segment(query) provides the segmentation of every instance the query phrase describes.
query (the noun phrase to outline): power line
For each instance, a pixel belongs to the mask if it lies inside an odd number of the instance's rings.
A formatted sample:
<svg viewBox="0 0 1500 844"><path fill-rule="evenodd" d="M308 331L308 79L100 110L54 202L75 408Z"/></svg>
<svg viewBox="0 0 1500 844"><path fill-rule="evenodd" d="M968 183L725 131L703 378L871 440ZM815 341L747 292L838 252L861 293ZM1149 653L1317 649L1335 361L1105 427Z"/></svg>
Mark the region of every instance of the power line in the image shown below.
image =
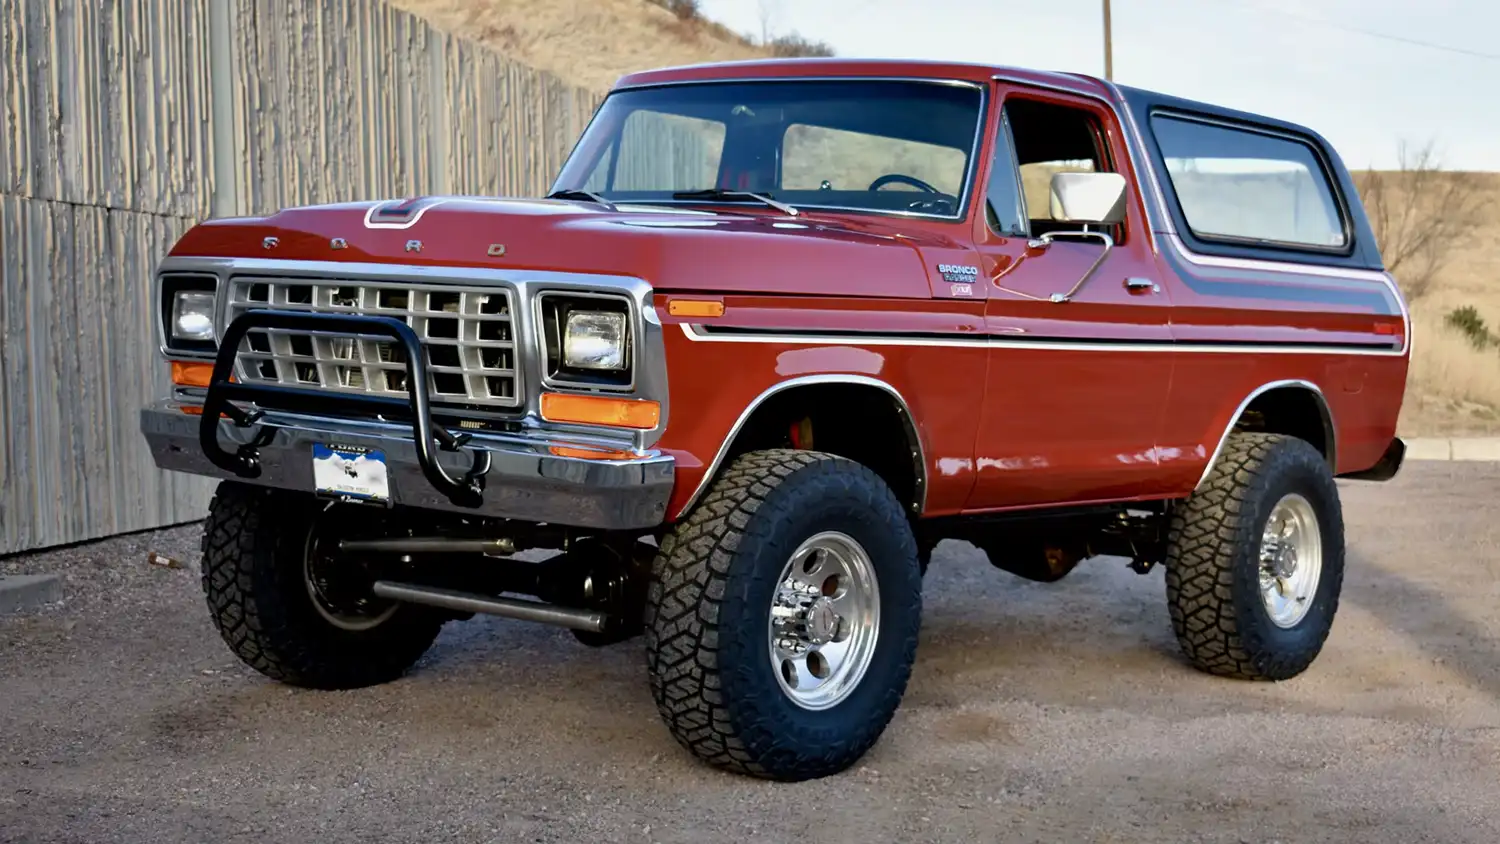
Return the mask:
<svg viewBox="0 0 1500 844"><path fill-rule="evenodd" d="M1252 0L1233 0L1239 5L1248 6L1294 19L1327 27L1333 29L1399 43L1490 60L1500 60L1500 54L1479 51L1386 33L1339 23L1323 18L1305 15L1274 7L1268 7Z"/></svg>

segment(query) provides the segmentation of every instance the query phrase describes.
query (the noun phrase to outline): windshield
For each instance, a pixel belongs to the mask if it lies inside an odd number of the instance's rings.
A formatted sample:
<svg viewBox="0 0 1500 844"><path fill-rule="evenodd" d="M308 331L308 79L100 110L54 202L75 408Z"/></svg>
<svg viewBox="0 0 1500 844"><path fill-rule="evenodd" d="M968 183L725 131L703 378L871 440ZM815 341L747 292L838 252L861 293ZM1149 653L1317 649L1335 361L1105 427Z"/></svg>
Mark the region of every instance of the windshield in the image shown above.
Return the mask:
<svg viewBox="0 0 1500 844"><path fill-rule="evenodd" d="M984 95L979 87L934 81L851 80L819 81L791 80L670 85L621 91L608 96L554 185L554 190L588 190L616 203L757 203L754 198L730 195L684 196L695 192L749 191L801 208L830 208L954 217L964 214L970 165L979 133Z"/></svg>

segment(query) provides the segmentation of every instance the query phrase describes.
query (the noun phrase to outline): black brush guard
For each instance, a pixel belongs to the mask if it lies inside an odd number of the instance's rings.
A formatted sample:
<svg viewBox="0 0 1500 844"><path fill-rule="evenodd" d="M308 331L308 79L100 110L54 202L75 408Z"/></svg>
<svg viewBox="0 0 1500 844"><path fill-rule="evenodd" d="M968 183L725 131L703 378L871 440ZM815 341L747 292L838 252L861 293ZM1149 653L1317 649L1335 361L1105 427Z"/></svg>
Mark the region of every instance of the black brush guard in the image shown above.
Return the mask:
<svg viewBox="0 0 1500 844"><path fill-rule="evenodd" d="M227 417L240 427L250 427L262 418L263 410L282 410L313 415L362 414L411 415L416 455L425 478L455 505L473 508L482 504L485 476L490 470L490 453L475 449L471 467L462 479L454 479L439 463L432 445L436 442L443 451L458 452L472 438L467 432L454 435L436 422L431 411L425 356L418 336L404 321L391 317L310 313L255 309L236 318L225 330L207 389L198 436L205 455L213 464L246 479L260 476L259 449L271 442L277 428L264 424L251 441L230 452L219 444L218 431L220 415ZM405 356L407 399L384 396L348 394L277 385L239 383L231 380L241 341L253 329L286 330L390 339L400 344ZM254 403L258 409L249 412L234 405L234 401Z"/></svg>

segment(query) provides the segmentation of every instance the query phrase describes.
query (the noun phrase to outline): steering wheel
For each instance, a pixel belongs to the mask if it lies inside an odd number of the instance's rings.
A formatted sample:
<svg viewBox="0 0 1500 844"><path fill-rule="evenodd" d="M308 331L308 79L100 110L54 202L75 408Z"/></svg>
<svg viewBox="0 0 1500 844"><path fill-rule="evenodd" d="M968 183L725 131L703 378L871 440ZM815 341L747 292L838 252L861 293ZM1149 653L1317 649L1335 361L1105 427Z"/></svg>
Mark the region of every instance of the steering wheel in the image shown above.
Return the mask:
<svg viewBox="0 0 1500 844"><path fill-rule="evenodd" d="M874 191L888 184L897 183L903 183L929 193L942 193L937 188L919 179L905 174L891 173L876 178L866 190Z"/></svg>

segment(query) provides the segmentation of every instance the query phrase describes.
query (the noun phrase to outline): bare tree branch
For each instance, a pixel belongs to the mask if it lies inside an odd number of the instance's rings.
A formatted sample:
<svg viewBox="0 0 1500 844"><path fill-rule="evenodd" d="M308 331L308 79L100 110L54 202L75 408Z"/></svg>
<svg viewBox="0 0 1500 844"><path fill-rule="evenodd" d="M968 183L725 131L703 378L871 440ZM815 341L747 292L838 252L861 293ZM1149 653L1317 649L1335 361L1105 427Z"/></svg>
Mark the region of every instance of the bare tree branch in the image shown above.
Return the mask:
<svg viewBox="0 0 1500 844"><path fill-rule="evenodd" d="M1356 185L1387 269L1396 277L1410 301L1430 293L1434 281L1446 265L1456 245L1472 235L1480 226L1482 213L1490 201L1478 183L1462 174L1443 170L1430 142L1414 151L1403 141L1398 148L1398 168L1393 171L1366 170L1355 177Z"/></svg>

